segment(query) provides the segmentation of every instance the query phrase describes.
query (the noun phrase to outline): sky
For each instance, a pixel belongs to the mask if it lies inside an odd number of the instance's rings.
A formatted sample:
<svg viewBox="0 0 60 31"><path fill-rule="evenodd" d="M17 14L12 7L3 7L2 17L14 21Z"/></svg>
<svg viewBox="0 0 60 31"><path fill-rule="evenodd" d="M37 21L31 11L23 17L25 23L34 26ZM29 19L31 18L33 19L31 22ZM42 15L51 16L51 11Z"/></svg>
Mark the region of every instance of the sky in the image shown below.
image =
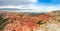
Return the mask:
<svg viewBox="0 0 60 31"><path fill-rule="evenodd" d="M0 0L0 8L12 8L25 9L32 9L40 11L42 11L47 12L45 11L49 12L53 10L60 10L60 0Z"/></svg>

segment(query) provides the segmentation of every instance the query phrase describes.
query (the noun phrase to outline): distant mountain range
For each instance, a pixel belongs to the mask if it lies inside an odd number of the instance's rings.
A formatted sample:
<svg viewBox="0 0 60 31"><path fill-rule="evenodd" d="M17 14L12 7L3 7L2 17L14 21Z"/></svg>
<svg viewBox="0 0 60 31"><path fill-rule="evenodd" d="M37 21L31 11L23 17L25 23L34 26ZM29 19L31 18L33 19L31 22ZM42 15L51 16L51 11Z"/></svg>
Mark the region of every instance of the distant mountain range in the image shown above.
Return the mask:
<svg viewBox="0 0 60 31"><path fill-rule="evenodd" d="M0 8L0 11L4 11L13 12L30 12L30 14L34 13L48 13L46 12L40 12L42 11L39 12L39 10L28 9L24 9L12 8Z"/></svg>
<svg viewBox="0 0 60 31"><path fill-rule="evenodd" d="M23 9L11 8L0 8L0 10L33 10L31 9Z"/></svg>

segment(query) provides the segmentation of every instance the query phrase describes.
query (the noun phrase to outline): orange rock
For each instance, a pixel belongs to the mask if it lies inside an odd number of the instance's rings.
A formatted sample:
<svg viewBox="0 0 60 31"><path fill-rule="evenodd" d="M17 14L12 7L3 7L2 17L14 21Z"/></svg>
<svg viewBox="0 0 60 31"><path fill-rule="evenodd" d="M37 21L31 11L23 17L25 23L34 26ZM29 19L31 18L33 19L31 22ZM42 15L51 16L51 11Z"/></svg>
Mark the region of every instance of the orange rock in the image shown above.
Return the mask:
<svg viewBox="0 0 60 31"><path fill-rule="evenodd" d="M38 27L39 25L36 23L41 20L43 21L47 21L50 16L50 15L45 14L41 15L37 15L33 17L32 17L28 15L23 15L23 17L19 16L15 14L7 14L6 17L8 17L14 22L10 24L12 25L8 26L9 25L6 26L8 29L18 31L31 31L33 29ZM9 27L10 28L8 28L8 27Z"/></svg>

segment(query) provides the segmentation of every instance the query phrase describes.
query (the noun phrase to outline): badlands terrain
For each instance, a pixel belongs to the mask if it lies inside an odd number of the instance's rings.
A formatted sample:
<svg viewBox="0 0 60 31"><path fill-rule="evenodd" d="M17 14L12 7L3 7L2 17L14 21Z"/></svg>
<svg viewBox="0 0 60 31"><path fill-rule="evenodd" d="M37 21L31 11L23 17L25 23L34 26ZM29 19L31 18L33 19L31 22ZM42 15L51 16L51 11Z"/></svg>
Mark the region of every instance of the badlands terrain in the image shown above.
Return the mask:
<svg viewBox="0 0 60 31"><path fill-rule="evenodd" d="M60 31L60 11L54 11L47 13L32 13L26 12L22 13L24 12L16 13L17 12L13 13L4 11L0 11L0 31Z"/></svg>

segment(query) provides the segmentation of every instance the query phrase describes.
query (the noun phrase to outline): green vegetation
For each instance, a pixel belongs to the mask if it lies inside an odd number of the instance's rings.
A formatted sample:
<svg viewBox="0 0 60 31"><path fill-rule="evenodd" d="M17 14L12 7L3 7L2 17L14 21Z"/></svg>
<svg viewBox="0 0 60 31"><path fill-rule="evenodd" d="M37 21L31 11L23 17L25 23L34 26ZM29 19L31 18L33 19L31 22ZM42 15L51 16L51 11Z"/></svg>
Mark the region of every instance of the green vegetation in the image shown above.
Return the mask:
<svg viewBox="0 0 60 31"><path fill-rule="evenodd" d="M4 28L6 24L10 23L9 18L5 19L2 18L3 14L0 14L0 31L2 31Z"/></svg>

